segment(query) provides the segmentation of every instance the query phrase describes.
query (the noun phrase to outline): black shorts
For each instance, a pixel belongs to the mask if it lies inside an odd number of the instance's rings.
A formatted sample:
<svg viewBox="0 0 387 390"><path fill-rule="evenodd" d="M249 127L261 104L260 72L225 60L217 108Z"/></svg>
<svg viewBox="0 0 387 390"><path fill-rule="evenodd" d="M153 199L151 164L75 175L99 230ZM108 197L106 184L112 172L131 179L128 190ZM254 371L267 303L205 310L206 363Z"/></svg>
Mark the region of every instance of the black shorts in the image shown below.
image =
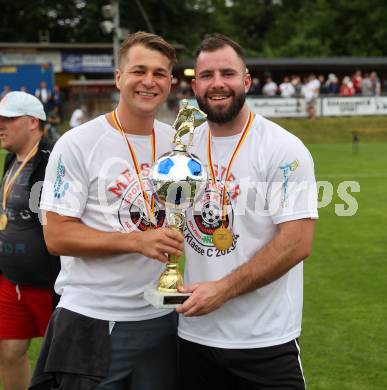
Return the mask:
<svg viewBox="0 0 387 390"><path fill-rule="evenodd" d="M296 340L280 345L270 347L249 349L225 349L205 346L180 339L180 390L209 390L213 389L232 390L266 390L270 389L281 390L306 390L299 353L299 348Z"/></svg>
<svg viewBox="0 0 387 390"><path fill-rule="evenodd" d="M111 327L108 321L91 318L63 308L57 308L52 316L29 389L34 390L89 390L93 389L104 390L177 390L177 317L175 312L153 319L137 321L117 322Z"/></svg>

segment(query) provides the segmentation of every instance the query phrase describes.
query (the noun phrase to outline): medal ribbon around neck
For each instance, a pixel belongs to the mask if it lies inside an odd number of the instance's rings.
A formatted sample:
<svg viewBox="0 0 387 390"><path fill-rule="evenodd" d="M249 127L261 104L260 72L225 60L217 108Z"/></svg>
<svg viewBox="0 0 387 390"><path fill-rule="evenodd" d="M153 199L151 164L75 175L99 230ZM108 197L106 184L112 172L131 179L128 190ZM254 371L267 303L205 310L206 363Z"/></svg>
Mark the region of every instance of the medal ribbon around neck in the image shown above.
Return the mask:
<svg viewBox="0 0 387 390"><path fill-rule="evenodd" d="M247 136L254 118L253 112L250 112L249 117L245 126L242 132L238 142L233 152L227 167L224 185L222 190L221 199L221 214L220 216L224 226L226 218L226 213L227 191L226 187L231 175L231 168L238 153L241 147ZM218 191L216 183L216 178L213 166L212 157L212 149L211 132L209 129L208 134L208 139L207 150L208 164L210 172L212 184L217 193Z"/></svg>
<svg viewBox="0 0 387 390"><path fill-rule="evenodd" d="M15 183L17 178L20 174L23 169L26 165L36 154L38 150L39 140L31 150L30 150L20 166L15 173L11 175L12 171L12 167L4 180L4 189L2 203L2 208L5 214L6 214L6 206L9 195Z"/></svg>
<svg viewBox="0 0 387 390"><path fill-rule="evenodd" d="M133 163L137 176L138 182L140 186L142 193L143 198L147 211L148 219L152 226L155 227L156 221L155 222L154 203L154 196L153 194L150 201L148 195L145 190L143 180L141 176L141 172L139 164L134 150L126 136L118 116L117 109L111 113L113 121L116 127L121 133L128 147ZM156 159L156 155L155 132L153 127L152 132L152 164L154 164Z"/></svg>

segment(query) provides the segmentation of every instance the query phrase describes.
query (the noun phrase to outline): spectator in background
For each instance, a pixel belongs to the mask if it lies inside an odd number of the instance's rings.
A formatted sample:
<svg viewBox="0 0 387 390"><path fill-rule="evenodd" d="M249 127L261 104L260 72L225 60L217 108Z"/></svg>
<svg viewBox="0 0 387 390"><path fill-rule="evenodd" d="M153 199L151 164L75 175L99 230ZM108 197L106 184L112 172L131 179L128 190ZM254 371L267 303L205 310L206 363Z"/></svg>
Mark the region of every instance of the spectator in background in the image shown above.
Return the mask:
<svg viewBox="0 0 387 390"><path fill-rule="evenodd" d="M279 88L281 97L288 98L293 97L295 93L295 89L290 80L288 76L285 76L282 83L280 84Z"/></svg>
<svg viewBox="0 0 387 390"><path fill-rule="evenodd" d="M291 84L293 85L295 92L294 96L297 97L301 97L302 95L302 90L303 84L302 84L300 76L296 75L292 75L291 78Z"/></svg>
<svg viewBox="0 0 387 390"><path fill-rule="evenodd" d="M345 76L342 81L342 83L340 89L340 96L352 96L355 94L355 90L352 82L349 76Z"/></svg>
<svg viewBox="0 0 387 390"><path fill-rule="evenodd" d="M69 124L71 128L77 127L87 121L87 109L85 105L81 103L80 107L76 108L73 112L70 119Z"/></svg>
<svg viewBox="0 0 387 390"><path fill-rule="evenodd" d="M356 95L361 95L362 91L362 74L360 70L357 70L353 73L352 78L352 82L354 90Z"/></svg>
<svg viewBox="0 0 387 390"><path fill-rule="evenodd" d="M56 302L53 287L60 265L59 258L49 254L43 236L42 226L37 213L30 210L29 200L33 198L31 190L37 182L43 182L51 147L42 136L41 124L46 118L42 103L35 96L19 91L9 92L0 102L0 134L1 146L9 152L6 158L4 168L5 173L0 189L0 248L0 376L5 390L14 390L27 389L30 377L30 370L27 352L32 338L44 336L49 319ZM39 188L35 195L39 196ZM40 200L36 199L36 206Z"/></svg>
<svg viewBox="0 0 387 390"><path fill-rule="evenodd" d="M11 93L11 90L9 86L10 85L5 85L4 84L3 89L1 93L1 98L5 97L10 91Z"/></svg>
<svg viewBox="0 0 387 390"><path fill-rule="evenodd" d="M26 86L24 85L20 87L20 91L25 92L27 93L28 91Z"/></svg>
<svg viewBox="0 0 387 390"><path fill-rule="evenodd" d="M370 73L370 78L372 85L372 96L380 96L381 94L381 84L376 72L374 71Z"/></svg>
<svg viewBox="0 0 387 390"><path fill-rule="evenodd" d="M35 90L35 95L42 103L46 113L48 110L48 104L51 98L51 91L48 89L47 84L45 81L41 81L39 86L40 87Z"/></svg>
<svg viewBox="0 0 387 390"><path fill-rule="evenodd" d="M261 93L261 89L260 82L258 78L254 78L253 77L251 86L247 94L248 95L260 95Z"/></svg>
<svg viewBox="0 0 387 390"><path fill-rule="evenodd" d="M361 89L363 97L364 96L372 96L372 82L370 78L368 73L364 73L361 84Z"/></svg>
<svg viewBox="0 0 387 390"><path fill-rule="evenodd" d="M325 76L321 74L318 77L318 79L320 83L320 95L326 95L328 94L328 90L326 85Z"/></svg>
<svg viewBox="0 0 387 390"><path fill-rule="evenodd" d="M177 86L176 95L179 100L184 99L190 99L188 98L192 97L192 93L190 85L184 80L181 80L178 87Z"/></svg>
<svg viewBox="0 0 387 390"><path fill-rule="evenodd" d="M179 111L179 100L177 96L177 89L178 79L174 77L172 79L172 86L171 91L168 97L166 102L168 109L176 115Z"/></svg>
<svg viewBox="0 0 387 390"><path fill-rule="evenodd" d="M45 124L43 133L49 143L53 145L59 139L60 135L59 130L59 126L61 122L61 118L59 112L59 108L56 104L49 113L47 117L47 123Z"/></svg>
<svg viewBox="0 0 387 390"><path fill-rule="evenodd" d="M277 84L274 82L270 76L269 75L266 79L266 82L264 86L263 87L262 92L264 96L271 97L276 95L278 88Z"/></svg>
<svg viewBox="0 0 387 390"><path fill-rule="evenodd" d="M58 112L60 117L62 117L62 109L63 99L64 101L63 93L58 85L55 85L53 90L52 93L50 101L50 112L56 105L58 108Z"/></svg>
<svg viewBox="0 0 387 390"><path fill-rule="evenodd" d="M325 87L326 90L328 95L338 95L340 92L340 88L339 81L336 75L332 73L330 73L326 82Z"/></svg>
<svg viewBox="0 0 387 390"><path fill-rule="evenodd" d="M320 90L320 81L316 78L315 74L310 74L307 78L306 82L302 89L302 95L304 96L306 103L306 109L309 119L316 119L316 105Z"/></svg>

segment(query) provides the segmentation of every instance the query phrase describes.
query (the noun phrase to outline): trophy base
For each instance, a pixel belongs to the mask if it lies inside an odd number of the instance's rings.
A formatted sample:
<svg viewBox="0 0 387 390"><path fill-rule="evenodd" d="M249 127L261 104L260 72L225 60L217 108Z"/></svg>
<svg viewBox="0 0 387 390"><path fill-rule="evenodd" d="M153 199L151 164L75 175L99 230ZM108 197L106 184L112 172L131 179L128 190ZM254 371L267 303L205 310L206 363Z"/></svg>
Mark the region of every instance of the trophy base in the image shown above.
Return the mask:
<svg viewBox="0 0 387 390"><path fill-rule="evenodd" d="M160 292L156 287L152 286L147 286L144 291L144 296L145 300L152 304L155 308L175 308L182 304L186 299L188 299L191 294L189 293L167 292Z"/></svg>

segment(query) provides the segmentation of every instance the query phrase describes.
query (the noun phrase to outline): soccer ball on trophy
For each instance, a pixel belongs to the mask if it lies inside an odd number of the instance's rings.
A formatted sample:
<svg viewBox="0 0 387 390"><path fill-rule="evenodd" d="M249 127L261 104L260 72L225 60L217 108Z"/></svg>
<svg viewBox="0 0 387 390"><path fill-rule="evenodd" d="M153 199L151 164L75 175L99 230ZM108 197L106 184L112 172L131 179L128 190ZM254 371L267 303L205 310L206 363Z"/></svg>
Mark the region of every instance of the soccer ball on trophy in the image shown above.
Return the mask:
<svg viewBox="0 0 387 390"><path fill-rule="evenodd" d="M158 201L165 206L169 227L178 231L183 232L185 221L185 211L192 206L195 200L204 190L207 180L207 172L201 161L187 151L187 147L191 144L194 127L194 110L202 112L191 106L185 100L174 124L177 131L174 139L175 147L171 152L165 154L158 159L151 169L151 178ZM177 288L183 284L183 279L179 269L179 256L170 255L165 270L160 277L158 285L156 289L149 286L145 289L144 298L157 307L174 307L186 300L189 294L180 294ZM184 144L181 138L188 133L189 138L188 143Z"/></svg>

